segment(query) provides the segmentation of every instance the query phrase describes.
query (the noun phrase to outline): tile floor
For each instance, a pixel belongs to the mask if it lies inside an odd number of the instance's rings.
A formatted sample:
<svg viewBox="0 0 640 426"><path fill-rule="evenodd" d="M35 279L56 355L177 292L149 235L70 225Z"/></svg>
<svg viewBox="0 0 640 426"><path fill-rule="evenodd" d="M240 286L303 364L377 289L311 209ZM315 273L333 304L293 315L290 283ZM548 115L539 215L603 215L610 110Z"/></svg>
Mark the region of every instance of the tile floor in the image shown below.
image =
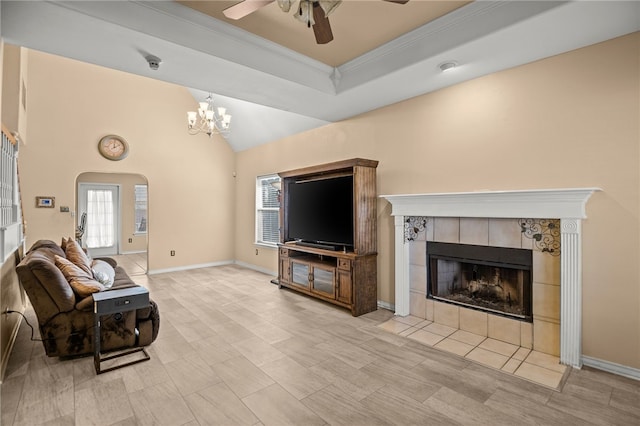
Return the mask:
<svg viewBox="0 0 640 426"><path fill-rule="evenodd" d="M122 266L127 272L131 276L141 275L145 275L147 271L147 252L142 252L140 253L134 253L130 254L109 256L117 261L118 265Z"/></svg>
<svg viewBox="0 0 640 426"><path fill-rule="evenodd" d="M555 390L379 328L382 322L427 336L435 330L412 324L387 323L394 313L383 309L355 318L348 311L270 284L271 276L232 265L153 275L135 275L134 281L147 287L160 308L161 322L159 337L148 349L152 360L96 376L91 357L63 360L45 356L42 343L31 339L30 329L22 322L1 387L1 422L2 426L106 425L121 426L154 425L183 426L228 425L267 426L334 425L338 426L413 425L632 425L640 424L640 382L590 368L570 369L562 390ZM468 342L452 339L447 343L452 349ZM28 307L26 314L32 324L36 323L34 312Z"/></svg>
<svg viewBox="0 0 640 426"><path fill-rule="evenodd" d="M483 336L429 321L413 316L402 317L396 316L382 323L378 327L393 333L416 341L443 351L451 353L472 361L528 380L538 384L559 390L567 371L567 367L559 363L559 358L554 356Z"/></svg>

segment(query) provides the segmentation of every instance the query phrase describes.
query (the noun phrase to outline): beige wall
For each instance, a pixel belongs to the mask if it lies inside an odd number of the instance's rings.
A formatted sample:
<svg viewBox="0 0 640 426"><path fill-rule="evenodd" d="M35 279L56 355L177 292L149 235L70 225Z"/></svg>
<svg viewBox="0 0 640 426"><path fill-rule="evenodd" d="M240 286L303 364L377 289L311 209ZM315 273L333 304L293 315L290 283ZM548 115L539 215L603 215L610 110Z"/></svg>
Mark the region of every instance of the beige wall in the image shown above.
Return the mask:
<svg viewBox="0 0 640 426"><path fill-rule="evenodd" d="M471 81L233 155L224 140L187 136L184 127L184 112L194 107L194 101L185 88L31 51L29 55L29 140L19 155L29 245L41 237L57 240L74 231L71 215L54 210L33 208L35 195L55 195L57 205L75 206L75 180L81 172L141 174L149 179L149 267L154 270L235 259L276 272L276 250L254 247L254 225L255 176L352 157L378 159L378 194L599 186L604 190L589 201L584 229L583 329L584 355L640 369L640 217L640 141L640 34L635 34ZM394 303L393 228L389 205L381 199L378 205L378 299ZM130 157L120 162L109 162L98 155L96 145L99 138L108 133L120 134L131 143ZM178 256L168 257L173 248Z"/></svg>
<svg viewBox="0 0 640 426"><path fill-rule="evenodd" d="M27 118L26 113L28 78L27 71L28 70L27 49L6 43L3 50L3 65L2 84L3 88L2 105L2 122L12 133L17 132L25 143L27 138Z"/></svg>
<svg viewBox="0 0 640 426"><path fill-rule="evenodd" d="M363 157L380 161L377 177L378 194L577 187L600 187L604 191L593 195L587 206L588 219L583 222L583 351L585 355L640 369L640 222L639 217L640 171L640 34L631 35L460 84L384 108L344 121L242 152L237 155L236 259L276 271L277 251L263 249L255 256L253 229L254 213L255 176L352 157ZM393 223L388 202L378 202L378 299L394 304Z"/></svg>
<svg viewBox="0 0 640 426"><path fill-rule="evenodd" d="M76 178L82 173L111 173L144 175L149 181L149 213L148 254L150 271L234 260L234 153L223 138L210 139L203 135L189 136L186 131L186 112L197 104L186 88L34 51L28 51L29 99L28 143L21 147L19 163L27 229L27 247L40 238L58 241L64 236L73 235L75 227L74 218L68 213L59 212L58 206L69 206L75 211ZM125 138L131 147L127 159L115 162L104 159L98 152L97 143L105 134L116 134ZM56 209L35 208L35 196L56 196ZM176 256L170 257L170 250L175 250Z"/></svg>
<svg viewBox="0 0 640 426"><path fill-rule="evenodd" d="M77 183L96 183L118 185L120 193L120 253L143 252L147 250L147 234L135 234L135 185L147 185L147 181L145 177L137 174L101 173L84 173L77 177ZM76 193L76 201L79 196Z"/></svg>

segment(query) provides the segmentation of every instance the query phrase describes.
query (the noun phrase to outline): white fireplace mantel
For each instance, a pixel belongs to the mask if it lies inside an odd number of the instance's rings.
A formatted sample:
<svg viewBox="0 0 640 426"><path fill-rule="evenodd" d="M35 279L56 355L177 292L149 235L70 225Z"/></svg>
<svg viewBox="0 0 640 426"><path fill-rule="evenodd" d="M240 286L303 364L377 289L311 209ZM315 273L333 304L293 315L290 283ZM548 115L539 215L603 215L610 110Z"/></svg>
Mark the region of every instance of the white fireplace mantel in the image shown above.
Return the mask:
<svg viewBox="0 0 640 426"><path fill-rule="evenodd" d="M566 188L564 189L545 189L502 191L489 191L395 195L381 195L393 205L391 215L395 217L395 314L402 316L410 315L409 247L405 240L404 225L406 216L497 218L538 218L561 219L561 285L560 362L578 368L582 366L581 353L581 314L582 308L581 297L582 274L581 221L586 218L586 203L592 194L601 188Z"/></svg>
<svg viewBox="0 0 640 426"><path fill-rule="evenodd" d="M397 195L381 195L392 204L392 216L470 217L513 218L568 218L581 219L586 218L585 206L586 202L592 193L601 189L597 188L572 188L568 189L551 189L508 191L494 191Z"/></svg>

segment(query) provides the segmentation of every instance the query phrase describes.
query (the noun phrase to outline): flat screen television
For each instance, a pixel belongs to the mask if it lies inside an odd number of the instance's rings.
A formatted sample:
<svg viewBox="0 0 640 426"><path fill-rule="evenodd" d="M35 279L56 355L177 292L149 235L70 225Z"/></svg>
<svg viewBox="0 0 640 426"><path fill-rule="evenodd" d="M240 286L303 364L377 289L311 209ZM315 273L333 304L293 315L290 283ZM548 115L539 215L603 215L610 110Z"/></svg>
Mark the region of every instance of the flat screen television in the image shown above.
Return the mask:
<svg viewBox="0 0 640 426"><path fill-rule="evenodd" d="M354 241L353 200L353 175L347 175L322 179L291 181L287 187L287 199L285 205L285 213L287 220L287 235L284 236L286 241L294 240L302 244L316 245L323 248L338 250L353 250Z"/></svg>

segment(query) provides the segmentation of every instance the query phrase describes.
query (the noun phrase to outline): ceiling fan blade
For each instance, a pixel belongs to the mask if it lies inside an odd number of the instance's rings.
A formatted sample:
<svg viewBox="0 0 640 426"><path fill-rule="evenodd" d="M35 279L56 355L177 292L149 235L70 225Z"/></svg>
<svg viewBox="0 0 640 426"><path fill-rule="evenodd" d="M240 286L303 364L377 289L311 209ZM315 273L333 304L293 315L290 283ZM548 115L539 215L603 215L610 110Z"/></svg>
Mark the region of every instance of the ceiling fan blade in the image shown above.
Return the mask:
<svg viewBox="0 0 640 426"><path fill-rule="evenodd" d="M400 4L404 4L408 3L409 0L384 0L384 1Z"/></svg>
<svg viewBox="0 0 640 426"><path fill-rule="evenodd" d="M275 0L245 0L238 3L223 10L223 14L230 19L236 20L240 19L269 4Z"/></svg>
<svg viewBox="0 0 640 426"><path fill-rule="evenodd" d="M313 24L313 28L317 44L324 44L328 43L333 40L333 36L330 24L328 19L325 15L324 11L317 2L314 2L313 7L313 16L315 23Z"/></svg>

